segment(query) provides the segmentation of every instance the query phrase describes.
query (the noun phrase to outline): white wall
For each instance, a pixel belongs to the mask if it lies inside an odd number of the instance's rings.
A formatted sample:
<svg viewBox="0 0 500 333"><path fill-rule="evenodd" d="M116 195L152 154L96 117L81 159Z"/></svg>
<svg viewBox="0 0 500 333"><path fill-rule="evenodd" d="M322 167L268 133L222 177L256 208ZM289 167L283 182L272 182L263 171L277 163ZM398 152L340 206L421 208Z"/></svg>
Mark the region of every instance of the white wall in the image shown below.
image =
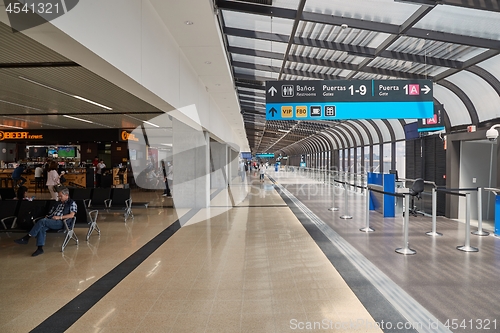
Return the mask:
<svg viewBox="0 0 500 333"><path fill-rule="evenodd" d="M194 104L199 114L200 126L225 141L242 146L224 115L217 106L202 82L149 0L86 0L80 2L72 11L48 23L23 32L27 35L142 99L166 112ZM1 22L9 23L4 12L0 17Z"/></svg>

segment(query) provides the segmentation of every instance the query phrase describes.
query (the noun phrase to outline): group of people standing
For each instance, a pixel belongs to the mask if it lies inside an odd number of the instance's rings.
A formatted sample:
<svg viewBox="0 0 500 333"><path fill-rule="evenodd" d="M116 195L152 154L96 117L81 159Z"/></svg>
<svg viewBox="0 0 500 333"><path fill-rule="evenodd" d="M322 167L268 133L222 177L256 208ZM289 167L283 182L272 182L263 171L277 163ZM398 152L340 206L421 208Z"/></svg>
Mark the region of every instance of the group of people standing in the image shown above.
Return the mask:
<svg viewBox="0 0 500 333"><path fill-rule="evenodd" d="M239 166L238 172L241 178L242 183L244 181L246 172L248 172L252 167L258 170L260 182L264 182L264 176L267 169L267 162L258 164L255 162L246 162L242 160L241 159Z"/></svg>
<svg viewBox="0 0 500 333"><path fill-rule="evenodd" d="M58 172L59 164L55 161L47 161L44 165L40 164L36 166L34 174L36 182L41 182L42 184L45 179L45 184L48 188L52 199L58 200L57 192L56 187L61 185L64 181L64 177L65 171ZM22 175L26 168L26 164L21 161L18 166L14 170L12 175L12 179L16 181L16 186L19 192L23 192L20 197L24 198L24 191L28 190L24 185L27 180Z"/></svg>

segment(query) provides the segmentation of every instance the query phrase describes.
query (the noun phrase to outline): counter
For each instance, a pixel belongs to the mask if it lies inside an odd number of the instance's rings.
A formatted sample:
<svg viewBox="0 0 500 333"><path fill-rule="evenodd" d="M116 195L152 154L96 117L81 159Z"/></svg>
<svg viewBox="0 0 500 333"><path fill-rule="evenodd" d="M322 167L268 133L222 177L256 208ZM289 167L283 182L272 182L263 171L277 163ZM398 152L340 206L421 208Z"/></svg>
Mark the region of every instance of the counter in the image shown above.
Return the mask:
<svg viewBox="0 0 500 333"><path fill-rule="evenodd" d="M66 179L65 186L70 186L70 182L86 188L86 169L82 168L75 168L67 171L64 176ZM0 169L0 187L12 187L12 182L8 180L11 179L12 173L14 169ZM35 189L35 183L34 170L29 169L28 173L24 172L21 176L27 179L25 185L32 191ZM7 184L5 183L7 179ZM45 186L45 182L43 185Z"/></svg>

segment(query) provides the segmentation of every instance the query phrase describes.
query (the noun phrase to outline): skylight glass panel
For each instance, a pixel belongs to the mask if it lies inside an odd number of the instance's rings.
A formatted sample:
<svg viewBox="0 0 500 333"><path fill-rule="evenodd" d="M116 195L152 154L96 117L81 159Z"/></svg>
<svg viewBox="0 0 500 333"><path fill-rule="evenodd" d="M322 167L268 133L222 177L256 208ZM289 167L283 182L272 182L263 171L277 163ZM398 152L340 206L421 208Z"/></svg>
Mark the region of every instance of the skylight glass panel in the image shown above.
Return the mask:
<svg viewBox="0 0 500 333"><path fill-rule="evenodd" d="M296 36L298 37L316 40L322 40L339 43L376 48L384 41L386 40L389 34L357 29L351 28L343 29L338 26L331 26L318 23L301 21L297 29Z"/></svg>
<svg viewBox="0 0 500 333"><path fill-rule="evenodd" d="M408 73L417 74L431 77L439 74L448 69L445 67L433 66L425 64L401 60L385 58L380 57L375 59L370 63L370 67L378 68L403 72Z"/></svg>
<svg viewBox="0 0 500 333"><path fill-rule="evenodd" d="M380 143L379 137L376 131L372 125L371 123L370 123L366 120L357 120L360 122L364 124L367 128L370 133L371 136L373 141L373 144L377 144Z"/></svg>
<svg viewBox="0 0 500 333"><path fill-rule="evenodd" d="M494 57L484 61L478 64L478 66L484 69L490 73L496 78L500 78L500 56L498 55Z"/></svg>
<svg viewBox="0 0 500 333"><path fill-rule="evenodd" d="M254 39L232 36L227 36L227 39L230 46L258 50L284 54L287 48L287 44L283 43Z"/></svg>
<svg viewBox="0 0 500 333"><path fill-rule="evenodd" d="M235 72L239 74L243 74L248 75L259 77L263 77L271 79L277 79L278 77L278 73L276 73L265 71L250 69L238 67L235 67Z"/></svg>
<svg viewBox="0 0 500 333"><path fill-rule="evenodd" d="M411 37L401 36L395 43L388 47L388 50L397 52L413 54L451 60L466 61L486 51L486 49L473 47L469 46L421 39Z"/></svg>
<svg viewBox="0 0 500 333"><path fill-rule="evenodd" d="M264 92L263 90L247 88L245 87L237 87L238 91L241 92L247 92L260 94L264 94Z"/></svg>
<svg viewBox="0 0 500 333"><path fill-rule="evenodd" d="M496 40L500 40L500 13L481 10L475 10L459 7L442 5L444 6L437 6L427 15L414 26L417 28L433 31L444 32L461 35L477 37Z"/></svg>
<svg viewBox="0 0 500 333"><path fill-rule="evenodd" d="M434 84L434 96L439 102L444 105L446 111L452 127L466 124L469 125L471 124L471 119L466 107L459 97L452 92L448 89L438 84Z"/></svg>
<svg viewBox="0 0 500 333"><path fill-rule="evenodd" d="M373 119L372 121L374 122L379 129L381 133L383 138L383 142L391 142L391 136L386 124L381 120L379 119ZM404 112L404 110L401 111Z"/></svg>
<svg viewBox="0 0 500 333"><path fill-rule="evenodd" d="M500 113L498 106L500 103L500 98L497 92L493 88L492 86L478 76L470 72L463 71L446 78L448 80L456 85L465 92L467 96L472 102L475 107L480 122L498 117Z"/></svg>
<svg viewBox="0 0 500 333"><path fill-rule="evenodd" d="M367 145L369 144L369 139L368 135L364 129L357 123L353 121L348 121L349 125L348 127L349 129L353 127L357 128L361 134L364 144Z"/></svg>
<svg viewBox="0 0 500 333"><path fill-rule="evenodd" d="M269 66L273 66L277 67L281 66L281 61L273 59L258 57L246 55L238 54L232 54L232 57L233 61L238 62L242 62L259 65Z"/></svg>
<svg viewBox="0 0 500 333"><path fill-rule="evenodd" d="M223 10L223 16L225 24L227 27L243 29L264 32L274 33L279 34L290 35L292 30L294 21L293 20L246 13Z"/></svg>
<svg viewBox="0 0 500 333"><path fill-rule="evenodd" d="M354 143L351 136L344 128L340 126L337 126L333 128L345 139L347 139L347 147L352 147L359 144L358 142ZM356 137L357 137L357 134L355 133L352 134ZM359 138L358 139L359 141Z"/></svg>
<svg viewBox="0 0 500 333"><path fill-rule="evenodd" d="M297 9L299 5L300 1L301 0L274 0L273 3L273 7L285 8L292 9Z"/></svg>
<svg viewBox="0 0 500 333"><path fill-rule="evenodd" d="M398 140L405 139L405 136L404 129L399 120L397 119L388 119L388 121L393 129L395 136L395 140Z"/></svg>
<svg viewBox="0 0 500 333"><path fill-rule="evenodd" d="M401 3L390 0L366 1L368 0L308 0L303 11L334 15L340 17L355 18L370 21L381 22L399 25L406 21L419 7L415 5Z"/></svg>

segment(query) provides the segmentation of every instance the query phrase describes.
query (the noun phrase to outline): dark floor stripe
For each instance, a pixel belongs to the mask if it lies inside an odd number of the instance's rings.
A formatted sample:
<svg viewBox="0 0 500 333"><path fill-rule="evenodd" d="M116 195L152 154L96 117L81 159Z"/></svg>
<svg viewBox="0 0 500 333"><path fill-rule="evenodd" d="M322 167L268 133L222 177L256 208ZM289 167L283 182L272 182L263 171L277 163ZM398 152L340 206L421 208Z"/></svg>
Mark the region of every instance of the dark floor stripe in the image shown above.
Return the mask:
<svg viewBox="0 0 500 333"><path fill-rule="evenodd" d="M397 323L399 322L404 323L407 321L379 291L370 281L360 274L356 267L336 248L326 236L276 185L274 190L276 190L304 227L348 285L361 302L366 309L377 323ZM399 329L397 333L418 333L415 329ZM394 330L383 329L384 332L394 332ZM275 182L270 176L271 181Z"/></svg>
<svg viewBox="0 0 500 333"><path fill-rule="evenodd" d="M89 310L121 281L126 277L181 228L181 219L185 221L193 217L200 209L191 209L191 210L164 230L138 250L76 297L52 315L31 331L35 333L53 333L64 332Z"/></svg>

